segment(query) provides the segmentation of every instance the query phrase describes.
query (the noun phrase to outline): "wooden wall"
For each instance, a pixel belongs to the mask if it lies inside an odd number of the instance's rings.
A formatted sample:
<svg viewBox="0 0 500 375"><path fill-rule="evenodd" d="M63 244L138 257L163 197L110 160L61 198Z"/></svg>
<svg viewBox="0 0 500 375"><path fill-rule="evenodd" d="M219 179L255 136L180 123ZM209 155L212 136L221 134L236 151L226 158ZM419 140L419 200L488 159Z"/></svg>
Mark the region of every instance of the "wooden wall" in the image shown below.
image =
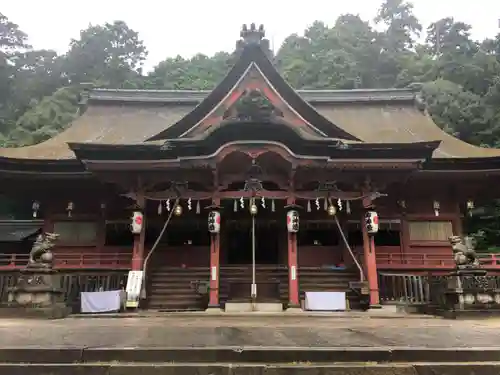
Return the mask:
<svg viewBox="0 0 500 375"><path fill-rule="evenodd" d="M400 220L400 232L401 246L376 246L376 254L383 263L379 262L381 268L386 259L394 263L404 263L405 259L420 255L427 255L431 258L451 258L451 250L447 238L451 233L460 234L462 230L459 203L450 196L433 197L430 193L425 192L412 198L405 198L405 207L400 206L401 200L393 194L376 200L376 209L381 219L393 219ZM95 221L98 226L95 242L83 245L77 241L73 243L60 243L54 252L82 254L128 253L131 257L132 246L106 246L104 224L105 220L127 220L131 213L125 209L131 201L114 196L104 196L88 194L78 194L79 198L74 200L74 208L70 218L66 210L70 195L64 194L54 200L52 205L42 202L43 214L46 223L44 230L53 231L56 221ZM299 256L299 266L312 266L333 265L353 262L341 243L333 245L323 246L298 246ZM209 246L190 246L186 245L156 250L162 256L156 260L175 266L204 266L209 264ZM346 215L345 210L338 215L343 220L361 220L363 210L353 203L351 215ZM322 220L326 220L322 211L317 214L311 213L301 213L301 228L305 231L307 220L316 220L322 215ZM287 264L286 243L280 250L279 263ZM439 200L440 204L439 216L435 215L433 208L433 199ZM355 248L358 258L362 260L362 250ZM156 220L163 221L165 217L155 217ZM199 231L204 229L201 225Z"/></svg>

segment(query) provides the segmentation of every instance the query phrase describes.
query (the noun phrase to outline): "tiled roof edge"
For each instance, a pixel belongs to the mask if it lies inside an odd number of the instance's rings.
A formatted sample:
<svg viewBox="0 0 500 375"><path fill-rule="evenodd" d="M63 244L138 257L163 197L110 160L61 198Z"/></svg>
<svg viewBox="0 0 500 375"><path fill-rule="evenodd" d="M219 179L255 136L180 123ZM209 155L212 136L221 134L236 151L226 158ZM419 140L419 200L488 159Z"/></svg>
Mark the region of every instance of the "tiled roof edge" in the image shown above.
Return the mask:
<svg viewBox="0 0 500 375"><path fill-rule="evenodd" d="M119 89L110 89L96 88L88 91L88 100L92 102L122 102L180 104L197 104L209 95L210 91L200 90L141 90ZM415 99L415 89L365 89L343 90L297 90L297 92L306 102L318 104L325 103L359 103L382 102L413 102Z"/></svg>

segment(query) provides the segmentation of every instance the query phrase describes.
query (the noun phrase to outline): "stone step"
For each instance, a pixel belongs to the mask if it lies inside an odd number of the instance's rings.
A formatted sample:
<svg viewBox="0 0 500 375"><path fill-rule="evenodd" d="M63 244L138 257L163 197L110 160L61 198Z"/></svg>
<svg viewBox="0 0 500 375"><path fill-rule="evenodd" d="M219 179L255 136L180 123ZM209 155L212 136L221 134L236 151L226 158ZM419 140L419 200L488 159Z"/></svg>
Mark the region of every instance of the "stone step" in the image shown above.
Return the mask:
<svg viewBox="0 0 500 375"><path fill-rule="evenodd" d="M30 347L0 348L0 363L15 363L19 364L40 363L66 364L79 363L159 363L212 364L216 363L221 364L296 364L305 363L309 364L346 363L419 363L426 362L453 363L457 361L474 363L481 362L497 362L500 358L500 347L484 347L478 348L470 347L448 348L408 347L268 347L263 346L233 347L216 346L210 347L132 347L128 348L112 347Z"/></svg>
<svg viewBox="0 0 500 375"><path fill-rule="evenodd" d="M191 283L195 281L209 281L209 269L205 267L186 268L162 266L152 270L148 284L148 296L150 308L181 309L199 309L201 299L191 287ZM349 303L351 308L355 309L359 307L359 296L349 292L349 282L358 280L358 274L350 270L334 270L326 268L304 267L299 270L299 288L302 299L305 291L344 291L348 292ZM251 282L252 270L250 265L241 265L239 266L222 266L220 270L219 299L221 304L224 304L228 297L231 282L244 281ZM270 279L279 280L280 299L285 304L288 300L288 268L282 267L260 265L256 267L257 277L257 282Z"/></svg>
<svg viewBox="0 0 500 375"><path fill-rule="evenodd" d="M180 363L149 363L142 364L118 363L81 364L0 364L0 373L11 375L66 375L70 374L93 375L180 375L196 375L200 374L223 375L313 375L321 374L342 375L415 375L426 374L439 375L460 374L491 375L498 374L500 370L500 362L484 363L473 363L457 362L448 364L436 363L392 363L386 364L366 363L344 364L312 364L295 363L279 365L255 364L202 364Z"/></svg>

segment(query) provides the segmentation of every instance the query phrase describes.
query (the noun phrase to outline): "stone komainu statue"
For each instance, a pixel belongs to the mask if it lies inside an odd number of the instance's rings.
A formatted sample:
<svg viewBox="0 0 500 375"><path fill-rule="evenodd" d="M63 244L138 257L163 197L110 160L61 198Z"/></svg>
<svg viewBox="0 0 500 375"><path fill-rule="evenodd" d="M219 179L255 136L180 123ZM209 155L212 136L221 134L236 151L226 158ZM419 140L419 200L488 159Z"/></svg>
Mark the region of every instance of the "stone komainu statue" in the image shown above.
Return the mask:
<svg viewBox="0 0 500 375"><path fill-rule="evenodd" d="M51 269L53 265L53 255L51 249L55 246L55 242L58 238L60 234L50 233L43 233L38 235L34 243L31 252L30 250L29 261L27 267L32 268L41 269L39 268L47 269Z"/></svg>
<svg viewBox="0 0 500 375"><path fill-rule="evenodd" d="M451 243L454 256L454 260L457 268L470 268L479 267L480 263L476 252L472 243L472 239L468 237L463 238L459 236L451 236L449 239L450 243Z"/></svg>

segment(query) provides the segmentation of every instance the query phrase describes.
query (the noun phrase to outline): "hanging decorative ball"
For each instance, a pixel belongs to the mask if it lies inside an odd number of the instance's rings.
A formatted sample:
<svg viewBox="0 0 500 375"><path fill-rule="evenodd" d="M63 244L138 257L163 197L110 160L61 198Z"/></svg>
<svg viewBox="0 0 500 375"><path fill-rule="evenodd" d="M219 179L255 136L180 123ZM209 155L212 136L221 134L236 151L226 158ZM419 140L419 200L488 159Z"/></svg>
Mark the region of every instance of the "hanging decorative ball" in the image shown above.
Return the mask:
<svg viewBox="0 0 500 375"><path fill-rule="evenodd" d="M327 212L329 216L333 216L335 215L337 211L334 205L329 205L329 208L328 206Z"/></svg>
<svg viewBox="0 0 500 375"><path fill-rule="evenodd" d="M182 206L179 204L177 204L174 209L174 214L177 216L181 216L183 212Z"/></svg>
<svg viewBox="0 0 500 375"><path fill-rule="evenodd" d="M254 203L253 202L250 206L250 211L251 215L256 215L258 211L258 208L256 204Z"/></svg>

